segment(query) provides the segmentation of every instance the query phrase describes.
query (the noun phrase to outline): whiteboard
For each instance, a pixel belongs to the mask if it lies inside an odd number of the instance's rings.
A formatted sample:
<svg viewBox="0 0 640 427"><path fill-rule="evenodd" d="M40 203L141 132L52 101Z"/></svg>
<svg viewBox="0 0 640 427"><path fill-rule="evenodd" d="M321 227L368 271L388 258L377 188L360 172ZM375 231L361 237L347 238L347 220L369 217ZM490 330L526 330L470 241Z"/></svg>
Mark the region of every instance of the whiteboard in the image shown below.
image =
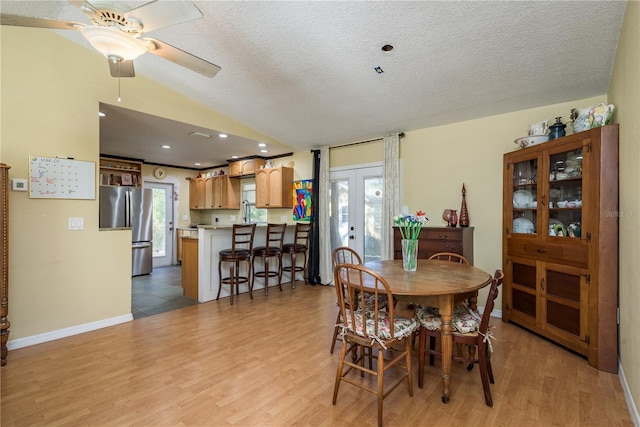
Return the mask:
<svg viewBox="0 0 640 427"><path fill-rule="evenodd" d="M30 156L29 198L86 199L95 199L95 162L81 161L71 159L34 156Z"/></svg>

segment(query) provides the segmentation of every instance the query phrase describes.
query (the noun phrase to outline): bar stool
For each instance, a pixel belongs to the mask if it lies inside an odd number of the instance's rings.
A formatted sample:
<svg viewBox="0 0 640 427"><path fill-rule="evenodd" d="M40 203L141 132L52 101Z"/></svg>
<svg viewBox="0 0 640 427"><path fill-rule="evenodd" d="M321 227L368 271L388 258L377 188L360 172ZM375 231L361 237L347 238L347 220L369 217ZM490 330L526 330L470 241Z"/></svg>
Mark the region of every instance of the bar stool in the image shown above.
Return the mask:
<svg viewBox="0 0 640 427"><path fill-rule="evenodd" d="M268 224L266 234L266 242L265 246L254 247L252 253L252 272L251 290L253 287L256 276L264 278L265 291L265 295L268 295L268 283L270 277L277 277L280 291L282 291L281 283L282 273L282 252L284 235L286 230L286 224ZM261 271L256 271L255 266L255 262L256 258L262 258L264 269ZM269 262L270 258L276 258L277 262L277 270L269 270Z"/></svg>
<svg viewBox="0 0 640 427"><path fill-rule="evenodd" d="M283 245L283 255L289 254L291 262L289 266L283 266L283 271L291 272L292 284L292 288L295 288L295 276L296 272L303 272L303 278L306 285L307 281L307 275L306 271L307 267L307 256L308 242L311 229L311 223L302 223L298 222L296 225L293 243L288 243ZM304 261L302 266L296 266L296 260L297 254L304 254Z"/></svg>
<svg viewBox="0 0 640 427"><path fill-rule="evenodd" d="M233 305L234 293L234 287L237 295L239 295L239 283L247 283L250 298L253 299L252 292L252 288L249 284L249 279L251 276L251 258L253 247L253 242L256 224L234 224L232 232L232 248L221 250L219 254L218 273L219 271L219 287L216 300L219 299L223 284L230 284L230 304ZM240 276L239 270L240 262L247 262L248 268L247 276ZM222 265L224 261L230 263L229 270L229 277L222 277Z"/></svg>

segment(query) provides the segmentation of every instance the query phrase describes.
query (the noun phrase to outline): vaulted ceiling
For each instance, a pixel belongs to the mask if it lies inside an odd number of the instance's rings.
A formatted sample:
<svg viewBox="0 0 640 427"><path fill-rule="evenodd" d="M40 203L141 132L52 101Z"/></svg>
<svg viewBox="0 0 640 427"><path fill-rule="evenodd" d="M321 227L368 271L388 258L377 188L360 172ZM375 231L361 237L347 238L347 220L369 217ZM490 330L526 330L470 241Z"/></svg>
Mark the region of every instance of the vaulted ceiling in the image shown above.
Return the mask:
<svg viewBox="0 0 640 427"><path fill-rule="evenodd" d="M220 66L222 70L211 79L154 55L145 54L134 61L136 75L144 75L285 144L294 151L380 137L393 132L401 132L605 94L608 90L626 3L620 1L210 1L194 1L204 17L150 32L151 36ZM90 23L78 8L65 1L2 1L1 13ZM92 50L92 46L76 31L32 29L36 31L55 31ZM148 2L127 1L118 3L120 8L132 9ZM386 44L394 46L389 52L381 49ZM166 159L153 159L158 163L172 163ZM143 152L131 157L146 158Z"/></svg>

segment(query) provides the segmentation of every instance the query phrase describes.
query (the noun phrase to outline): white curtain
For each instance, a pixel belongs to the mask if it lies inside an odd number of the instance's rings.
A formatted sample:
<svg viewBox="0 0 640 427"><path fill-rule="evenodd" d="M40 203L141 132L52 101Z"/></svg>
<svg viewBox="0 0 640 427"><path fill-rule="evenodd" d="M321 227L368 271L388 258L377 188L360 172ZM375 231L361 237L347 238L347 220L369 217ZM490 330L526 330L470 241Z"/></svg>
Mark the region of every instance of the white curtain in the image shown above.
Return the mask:
<svg viewBox="0 0 640 427"><path fill-rule="evenodd" d="M383 260L393 259L393 217L400 213L400 187L399 164L399 143L400 139L399 134L395 134L384 137L384 150L383 169L384 187L382 209L383 209L382 222L382 234L383 238L381 255Z"/></svg>
<svg viewBox="0 0 640 427"><path fill-rule="evenodd" d="M330 187L329 164L329 156L330 151L328 145L320 148L319 192L318 197L320 209L318 213L319 217L320 252L320 258L319 273L323 284L331 284L333 277L333 273L331 261L331 242L328 236L330 236L330 198L329 191Z"/></svg>

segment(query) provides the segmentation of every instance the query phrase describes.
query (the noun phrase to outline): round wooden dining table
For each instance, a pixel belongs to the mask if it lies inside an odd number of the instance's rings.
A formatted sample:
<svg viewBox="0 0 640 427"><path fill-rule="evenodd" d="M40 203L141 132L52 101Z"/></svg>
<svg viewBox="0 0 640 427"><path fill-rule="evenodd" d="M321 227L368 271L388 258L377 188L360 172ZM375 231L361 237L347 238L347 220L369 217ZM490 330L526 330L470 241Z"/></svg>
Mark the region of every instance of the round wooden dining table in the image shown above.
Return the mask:
<svg viewBox="0 0 640 427"><path fill-rule="evenodd" d="M437 260L418 259L417 271L409 272L404 270L402 259L368 262L363 265L382 276L388 283L390 290L396 299L429 306L438 307L442 322L441 350L442 354L442 382L443 386L442 403L448 403L450 391L452 350L453 345L452 334L452 317L454 305L463 300L476 295L477 291L491 283L492 275L476 267L453 262ZM420 373L419 378L423 378L424 368L424 361L422 360L419 367Z"/></svg>

